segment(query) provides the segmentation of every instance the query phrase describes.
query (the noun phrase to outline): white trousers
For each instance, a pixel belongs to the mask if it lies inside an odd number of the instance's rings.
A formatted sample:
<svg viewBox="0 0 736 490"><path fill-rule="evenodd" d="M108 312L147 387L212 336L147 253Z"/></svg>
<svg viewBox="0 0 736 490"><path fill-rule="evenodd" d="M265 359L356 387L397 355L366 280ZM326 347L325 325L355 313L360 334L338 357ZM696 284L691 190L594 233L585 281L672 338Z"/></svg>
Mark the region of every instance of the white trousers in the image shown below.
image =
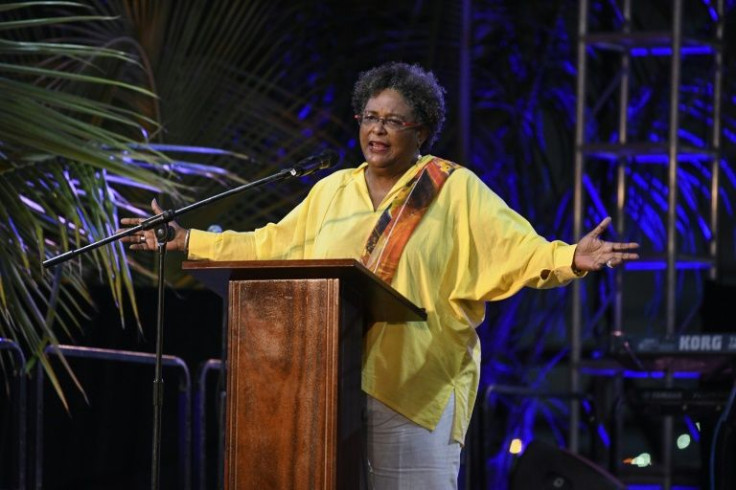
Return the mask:
<svg viewBox="0 0 736 490"><path fill-rule="evenodd" d="M430 431L412 422L372 397L367 396L367 441L369 490L456 490L460 461L461 445L451 439L454 405L454 394L450 399L435 430Z"/></svg>

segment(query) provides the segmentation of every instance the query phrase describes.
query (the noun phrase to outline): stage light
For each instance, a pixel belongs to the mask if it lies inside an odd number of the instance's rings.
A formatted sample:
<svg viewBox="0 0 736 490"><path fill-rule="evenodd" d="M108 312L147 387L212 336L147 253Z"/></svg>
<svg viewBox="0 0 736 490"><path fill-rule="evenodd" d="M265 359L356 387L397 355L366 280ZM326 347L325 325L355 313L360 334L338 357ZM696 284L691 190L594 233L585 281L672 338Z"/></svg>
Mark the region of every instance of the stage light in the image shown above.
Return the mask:
<svg viewBox="0 0 736 490"><path fill-rule="evenodd" d="M648 453L643 453L638 456L626 460L624 461L636 466L641 467L651 466L651 455Z"/></svg>
<svg viewBox="0 0 736 490"><path fill-rule="evenodd" d="M691 437L687 434L683 434L678 437L676 442L678 449L684 450L685 449L689 446L691 442Z"/></svg>
<svg viewBox="0 0 736 490"><path fill-rule="evenodd" d="M516 438L511 441L509 448L509 453L514 454L519 454L521 453L523 449L523 445L521 439Z"/></svg>

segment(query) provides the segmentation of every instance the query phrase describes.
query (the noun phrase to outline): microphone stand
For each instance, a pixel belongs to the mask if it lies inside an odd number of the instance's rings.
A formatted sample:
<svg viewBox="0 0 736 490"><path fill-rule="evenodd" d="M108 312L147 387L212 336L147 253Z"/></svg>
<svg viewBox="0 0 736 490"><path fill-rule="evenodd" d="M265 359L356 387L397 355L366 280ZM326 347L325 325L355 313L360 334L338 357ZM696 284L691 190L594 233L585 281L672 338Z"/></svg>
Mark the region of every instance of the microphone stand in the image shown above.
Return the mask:
<svg viewBox="0 0 736 490"><path fill-rule="evenodd" d="M267 184L307 175L319 170L331 167L337 157L336 153L328 151L316 157L310 157L291 168L282 170L264 178L250 182L175 210L167 210L143 220L140 224L76 249L68 251L44 261L43 266L47 268L57 265L109 243L145 230L155 229L159 261L155 359L153 389L153 417L151 490L159 490L160 465L161 425L163 400L162 353L164 314L164 285L166 245L174 236L174 229L168 224L178 216L247 190Z"/></svg>

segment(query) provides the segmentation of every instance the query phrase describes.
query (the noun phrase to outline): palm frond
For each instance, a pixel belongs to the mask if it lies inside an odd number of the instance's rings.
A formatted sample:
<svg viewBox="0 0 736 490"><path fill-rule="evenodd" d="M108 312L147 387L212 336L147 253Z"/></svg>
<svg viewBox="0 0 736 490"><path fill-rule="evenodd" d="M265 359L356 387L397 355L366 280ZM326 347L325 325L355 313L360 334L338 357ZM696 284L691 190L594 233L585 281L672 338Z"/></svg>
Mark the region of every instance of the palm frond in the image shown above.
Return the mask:
<svg viewBox="0 0 736 490"><path fill-rule="evenodd" d="M0 40L0 159L0 233L4 238L0 245L0 336L14 340L43 365L64 404L59 380L45 356L45 346L59 344L59 333L71 338L89 310L90 269L108 287L120 309L123 324L123 305L130 300L137 321L132 279L121 244L98 249L64 265L55 273L40 266L45 259L110 235L115 231L120 204L130 207L125 189L144 187L150 192L163 192L181 201L183 186L177 168L196 175L216 175L227 182L232 175L209 166L171 165L171 159L146 143L147 128L158 128L158 122L123 102L132 94L136 97L155 100L155 94L140 85L109 76L115 66L130 67L131 72L141 72L141 64L127 53L90 44L26 40L26 30L84 23L110 22L108 17L96 15L55 15L44 10L48 7L89 8L75 2L26 2L3 6L3 11L16 10L46 13L31 20L0 20L0 31L18 38ZM74 375L62 358L62 364L76 383Z"/></svg>

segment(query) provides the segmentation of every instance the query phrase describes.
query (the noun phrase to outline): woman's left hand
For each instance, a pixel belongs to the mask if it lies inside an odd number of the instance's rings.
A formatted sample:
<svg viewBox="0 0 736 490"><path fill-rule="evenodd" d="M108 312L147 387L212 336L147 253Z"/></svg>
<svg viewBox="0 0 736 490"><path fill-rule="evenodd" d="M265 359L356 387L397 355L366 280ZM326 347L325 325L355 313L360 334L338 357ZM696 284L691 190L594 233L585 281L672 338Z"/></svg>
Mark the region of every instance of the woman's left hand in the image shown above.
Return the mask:
<svg viewBox="0 0 736 490"><path fill-rule="evenodd" d="M578 243L573 259L573 269L577 271L598 271L605 267L613 268L622 264L625 262L638 259L639 255L632 251L639 247L638 243L631 242L627 243L601 241L600 236L610 224L612 218L606 217L591 231L583 237Z"/></svg>

